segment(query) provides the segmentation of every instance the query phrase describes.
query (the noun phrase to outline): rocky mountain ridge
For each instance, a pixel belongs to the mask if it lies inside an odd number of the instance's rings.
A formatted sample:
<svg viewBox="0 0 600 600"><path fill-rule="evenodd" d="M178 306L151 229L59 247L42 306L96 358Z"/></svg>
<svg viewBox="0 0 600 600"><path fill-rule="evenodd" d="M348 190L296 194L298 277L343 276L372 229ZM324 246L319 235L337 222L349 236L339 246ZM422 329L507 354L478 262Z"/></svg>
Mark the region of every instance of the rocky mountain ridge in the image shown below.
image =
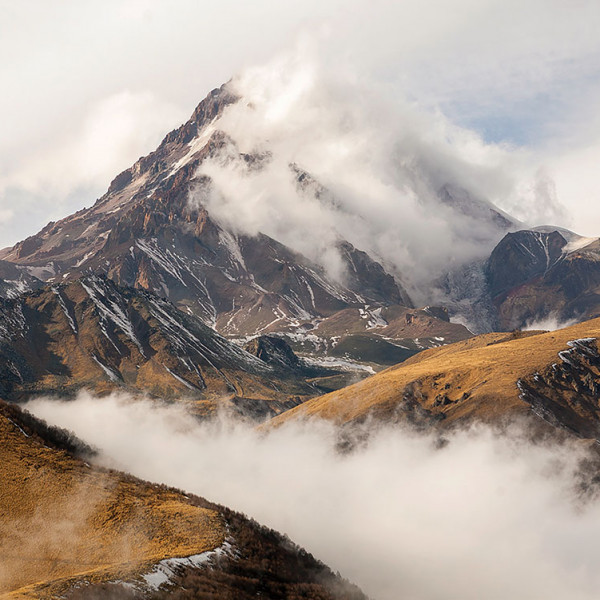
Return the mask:
<svg viewBox="0 0 600 600"><path fill-rule="evenodd" d="M26 272L44 281L53 282L74 279L88 272L103 273L121 285L142 288L167 297L179 306L189 310L222 332L242 334L264 330L276 319L292 322L330 314L342 308L367 302L410 303L407 295L393 278L377 262L347 242L340 241L340 252L347 265L348 277L345 284L332 281L321 268L267 236L250 237L237 235L214 222L203 207L195 208L188 201L190 187L210 184L194 177L201 162L227 148L235 152L235 143L212 126L213 121L235 98L224 87L212 92L198 107L185 125L166 136L158 149L115 178L106 194L89 209L84 209L56 223L51 223L37 234L2 252L0 257L24 268ZM256 162L261 158L237 153L237 160Z"/></svg>
<svg viewBox="0 0 600 600"><path fill-rule="evenodd" d="M42 394L69 396L86 387L100 393L121 391L153 395L168 399L182 397L195 401L200 412L209 413L221 406L229 406L243 412L246 407L254 412L262 405L262 416L280 411L318 393L318 388L306 382L306 376L320 374L313 369L292 369L282 364L269 364L225 339L194 316L184 314L169 302L146 291L120 287L105 277L93 275L66 283L50 285L12 299L0 301L0 355L3 359L0 374L1 396L6 399L19 400Z"/></svg>

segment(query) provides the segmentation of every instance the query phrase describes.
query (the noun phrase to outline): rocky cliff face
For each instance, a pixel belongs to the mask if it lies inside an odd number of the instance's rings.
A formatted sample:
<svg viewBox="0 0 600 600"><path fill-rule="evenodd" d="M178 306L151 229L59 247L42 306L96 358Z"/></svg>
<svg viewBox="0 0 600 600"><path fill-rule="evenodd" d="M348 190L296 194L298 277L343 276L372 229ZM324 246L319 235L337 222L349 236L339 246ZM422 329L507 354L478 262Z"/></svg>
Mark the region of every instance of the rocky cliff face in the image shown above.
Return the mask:
<svg viewBox="0 0 600 600"><path fill-rule="evenodd" d="M513 233L508 233L494 249L487 262L486 271L490 292L493 297L497 296L527 282L536 277L544 275L562 256L564 248L567 244L567 240L557 231L547 233L525 230Z"/></svg>
<svg viewBox="0 0 600 600"><path fill-rule="evenodd" d="M71 280L90 272L105 275L120 285L144 289L165 297L224 333L243 335L257 333L276 321L290 324L329 315L345 307L362 305L366 302L409 303L408 295L380 264L347 242L340 242L340 252L348 274L347 282L333 281L322 268L267 236L247 237L227 230L211 219L203 206L189 204L190 187L208 189L211 181L194 175L204 160L225 153L233 159L260 167L261 156L241 154L233 141L215 127L214 121L236 98L224 87L212 92L197 108L188 123L166 136L159 148L116 177L106 194L91 207L46 227L39 233L2 252L2 257L20 267L23 272L48 282Z"/></svg>
<svg viewBox="0 0 600 600"><path fill-rule="evenodd" d="M485 267L490 294L497 312L497 327L504 330L522 327L550 318L558 323L592 318L600 314L600 244L599 240L580 238L570 233L556 230L548 232L532 231L522 231L507 235L494 250Z"/></svg>
<svg viewBox="0 0 600 600"><path fill-rule="evenodd" d="M552 424L587 438L600 438L600 356L596 337L568 340L566 349L558 353L558 360L544 369L518 381L521 399L529 403L535 413Z"/></svg>

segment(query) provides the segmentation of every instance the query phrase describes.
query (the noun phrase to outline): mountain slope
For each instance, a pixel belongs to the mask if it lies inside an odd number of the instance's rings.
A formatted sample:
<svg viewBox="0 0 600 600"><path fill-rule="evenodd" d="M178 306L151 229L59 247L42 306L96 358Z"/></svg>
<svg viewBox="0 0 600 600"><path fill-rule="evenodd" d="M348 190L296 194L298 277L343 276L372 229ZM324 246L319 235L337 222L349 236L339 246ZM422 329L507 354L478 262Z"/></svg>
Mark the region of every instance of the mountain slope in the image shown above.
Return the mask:
<svg viewBox="0 0 600 600"><path fill-rule="evenodd" d="M450 314L459 321L468 323L470 329L477 333L527 328L538 324L542 328L586 320L600 315L600 243L597 238L585 238L563 228L551 227L539 227L506 233L487 258L457 267L439 280L434 288L435 301L448 307Z"/></svg>
<svg viewBox="0 0 600 600"><path fill-rule="evenodd" d="M165 487L150 484L121 473L99 469L84 462L79 456L90 457L91 450L63 430L48 427L30 415L0 400L0 597L8 599L83 598L163 598L196 588L196 598L225 597L255 597L263 591L275 591L270 597L292 598L297 596L327 600L364 600L365 596L354 586L336 576L323 564L282 536L228 509Z"/></svg>
<svg viewBox="0 0 600 600"><path fill-rule="evenodd" d="M73 578L104 579L130 575L150 564L171 556L191 555L214 549L223 543L226 535L223 519L216 511L194 506L181 495L116 473L101 471L90 467L53 443L57 433L43 430L35 420L23 419L19 411L0 402L0 461L1 467L0 516L0 593L19 590L7 597L45 598Z"/></svg>
<svg viewBox="0 0 600 600"><path fill-rule="evenodd" d="M417 415L431 424L449 426L475 419L497 423L509 418L535 416L552 425L584 437L600 439L600 357L597 340L600 336L600 318L552 332L523 332L487 334L440 348L425 351L401 364L342 390L316 398L275 418L274 425L286 420L308 417L322 417L344 423L362 420L369 416L387 420Z"/></svg>
<svg viewBox="0 0 600 600"><path fill-rule="evenodd" d="M195 400L206 410L224 402L242 406L246 403L263 402L265 410L278 412L303 397L315 394L315 389L304 382L302 373L279 365L270 365L226 340L193 316L184 314L168 302L144 291L122 288L104 277L90 276L66 284L52 285L10 300L0 301L0 356L4 359L0 368L0 392L4 398L19 399L41 394L72 394L83 387L105 392L118 389L152 394L167 398L184 396Z"/></svg>
<svg viewBox="0 0 600 600"><path fill-rule="evenodd" d="M490 287L490 291L498 316L498 326L502 329L520 327L549 317L559 322L591 318L600 315L600 240L592 238L582 238L564 230L537 231L530 230L508 234L493 251L486 266L486 274Z"/></svg>
<svg viewBox="0 0 600 600"><path fill-rule="evenodd" d="M157 149L114 178L106 194L93 205L46 227L36 235L0 252L0 293L6 297L46 283L68 282L90 273L104 275L120 285L145 290L169 299L181 310L192 313L224 335L236 338L275 333L305 333L327 319L330 338L344 337L345 329L332 330L340 311L414 307L403 281L402 265L411 271L411 288L423 302L448 306L452 317L476 331L508 330L551 315L561 320L586 318L600 314L597 289L600 281L596 248L593 243L583 247L575 234L554 228L514 231L523 225L458 182L443 181L434 189L430 188L441 175L429 173L430 165L417 161L412 171L391 153L382 176L390 179L395 198L394 219L413 218L413 212L436 227L415 233L403 230L385 243L395 249L392 255L378 247L378 230L373 232L371 248L358 248L342 236L343 224L369 232L370 219L389 221L393 216L371 212L367 193L364 201L344 197L344 185L329 189L301 165L276 154L279 148L252 134L263 109L248 108L231 83L209 93L186 123L166 136ZM335 235L322 250L317 239L311 260L278 240L237 221L236 225L212 215L229 202L213 172L215 167L222 176L236 183L228 193L253 200L259 213L263 207L275 223L290 202L300 215L312 206L327 207ZM287 180L291 198L283 194L267 211L258 200L270 189L269 173ZM363 332L374 356L389 342L374 330ZM244 120L245 134L236 139L231 131L231 112ZM450 273L440 276L439 249L453 239L444 262ZM312 240L320 229L308 219L301 236ZM443 324L426 338L446 338ZM406 339L390 336L396 346L406 346ZM325 356L332 356L329 343L324 348ZM388 354L400 357L392 347Z"/></svg>
<svg viewBox="0 0 600 600"><path fill-rule="evenodd" d="M246 335L264 330L275 321L291 323L333 313L342 308L367 302L410 303L407 294L378 263L346 242L340 242L340 254L349 272L346 284L331 280L322 268L264 234L252 237L228 231L212 220L203 206L193 207L188 200L191 187L210 189L210 180L195 177L198 166L209 157L225 154L256 169L265 157L241 154L234 142L217 129L213 122L236 99L225 86L212 92L197 108L188 123L166 136L158 149L115 178L106 194L89 209L84 209L56 223L51 223L37 234L0 253L0 257L19 265L46 281L61 281L76 278L87 272L102 273L122 285L142 288L167 297L181 308L189 310L225 333Z"/></svg>

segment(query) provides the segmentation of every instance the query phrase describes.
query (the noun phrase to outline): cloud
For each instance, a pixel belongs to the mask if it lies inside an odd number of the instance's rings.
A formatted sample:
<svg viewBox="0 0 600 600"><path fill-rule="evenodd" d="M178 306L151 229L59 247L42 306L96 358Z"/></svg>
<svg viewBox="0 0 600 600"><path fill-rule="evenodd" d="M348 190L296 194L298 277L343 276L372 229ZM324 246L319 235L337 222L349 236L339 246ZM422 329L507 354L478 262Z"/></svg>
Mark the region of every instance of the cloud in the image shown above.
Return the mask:
<svg viewBox="0 0 600 600"><path fill-rule="evenodd" d="M348 454L336 452L337 431L329 424L318 422L290 424L263 434L248 426L224 421L198 424L182 405L134 401L119 395L97 398L84 393L76 401L62 403L52 399L34 401L27 406L37 415L71 429L88 442L100 448L102 464L127 470L141 477L179 487L244 512L285 533L360 586L376 600L407 598L412 600L533 598L595 600L600 582L600 505L576 498L580 460L586 456L580 445L532 443L519 427L502 435L482 426L446 435L442 446L434 434L418 434L397 427L373 428L369 441Z"/></svg>
<svg viewBox="0 0 600 600"><path fill-rule="evenodd" d="M525 331L533 331L538 330L549 331L553 331L571 326L578 322L579 319L561 320L557 314L552 313L542 319L529 321L523 329Z"/></svg>
<svg viewBox="0 0 600 600"><path fill-rule="evenodd" d="M208 196L203 189L192 194L192 201L206 204L212 216L236 231L252 235L263 232L338 272L331 250L338 239L345 239L382 260L386 267L401 277L417 301L428 302L430 283L450 268L486 256L505 233L489 218L477 216L478 207L495 205L514 210L519 218L534 224L551 221L562 212L549 176L539 169L530 153L484 142L475 132L456 126L438 112L425 111L420 105L398 97L389 98L382 87L364 86L347 69L341 74L328 66L318 43L309 37L296 50L264 66L248 69L230 84L242 100L228 108L213 126L225 132L236 144L224 154L202 164L198 174L209 176L213 182ZM260 169L236 157L238 152L260 156ZM317 181L311 185L298 185L298 173L305 171ZM450 204L441 200L447 190L454 196Z"/></svg>
<svg viewBox="0 0 600 600"><path fill-rule="evenodd" d="M65 195L74 187L107 185L113 177L136 160L147 147L158 143L171 123L177 123L183 116L176 107L164 104L150 92L135 93L124 91L95 102L81 121L75 122L57 138L48 141L26 162L6 173L0 182L5 187L17 187L30 191L48 190L50 194Z"/></svg>

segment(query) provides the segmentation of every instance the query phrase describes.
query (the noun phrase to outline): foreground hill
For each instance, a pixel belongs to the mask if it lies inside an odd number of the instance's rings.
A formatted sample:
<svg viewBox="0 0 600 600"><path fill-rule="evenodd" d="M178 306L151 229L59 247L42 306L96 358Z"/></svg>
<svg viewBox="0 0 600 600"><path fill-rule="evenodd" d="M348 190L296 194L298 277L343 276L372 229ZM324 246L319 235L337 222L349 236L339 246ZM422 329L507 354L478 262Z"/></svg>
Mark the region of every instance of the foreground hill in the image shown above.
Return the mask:
<svg viewBox="0 0 600 600"><path fill-rule="evenodd" d="M77 447L58 431L45 429L34 419L24 417L19 410L0 402L0 532L0 592L20 590L9 597L42 597L74 578L88 577L92 580L127 576L165 558L192 555L217 548L225 542L225 523L217 511L195 506L179 494L144 483L123 475L94 469L71 454Z"/></svg>
<svg viewBox="0 0 600 600"><path fill-rule="evenodd" d="M584 437L600 439L600 355L597 347L600 334L600 319L594 319L565 329L549 332L520 332L487 334L440 348L425 351L400 364L349 387L311 400L274 419L275 424L292 419L311 417L320 417L346 423L361 421L370 416L385 420L411 418L419 418L448 426L475 419L497 423L509 418L534 415L552 425Z"/></svg>
<svg viewBox="0 0 600 600"><path fill-rule="evenodd" d="M8 599L74 598L163 598L181 592L181 586L195 590L195 598L233 597L243 599L262 594L271 598L304 598L361 600L365 598L358 589L342 580L311 556L281 536L227 509L164 487L149 484L121 473L94 468L77 456L89 458L91 451L63 430L51 428L15 407L0 402L0 597ZM129 582L126 588L116 581Z"/></svg>

